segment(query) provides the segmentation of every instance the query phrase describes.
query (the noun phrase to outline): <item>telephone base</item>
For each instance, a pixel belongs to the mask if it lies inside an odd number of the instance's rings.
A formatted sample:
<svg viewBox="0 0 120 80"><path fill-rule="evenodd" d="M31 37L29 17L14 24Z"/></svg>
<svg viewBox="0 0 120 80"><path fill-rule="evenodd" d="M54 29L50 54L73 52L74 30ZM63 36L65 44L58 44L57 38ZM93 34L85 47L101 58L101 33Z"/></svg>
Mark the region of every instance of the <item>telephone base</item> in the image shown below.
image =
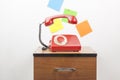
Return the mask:
<svg viewBox="0 0 120 80"><path fill-rule="evenodd" d="M69 47L65 46L67 47L52 47L49 49L53 52L79 52L81 50L81 46L76 46L78 47L73 46Z"/></svg>
<svg viewBox="0 0 120 80"><path fill-rule="evenodd" d="M53 52L61 51L60 52L62 51L63 53L63 51L66 52L77 52L81 50L81 46L79 40L76 35L66 34L68 35L64 34L60 34L62 35L54 35L52 38L51 43L50 41L51 46L50 44L50 50ZM56 39L60 39L58 38L63 38L63 43L61 44L58 42L60 41Z"/></svg>

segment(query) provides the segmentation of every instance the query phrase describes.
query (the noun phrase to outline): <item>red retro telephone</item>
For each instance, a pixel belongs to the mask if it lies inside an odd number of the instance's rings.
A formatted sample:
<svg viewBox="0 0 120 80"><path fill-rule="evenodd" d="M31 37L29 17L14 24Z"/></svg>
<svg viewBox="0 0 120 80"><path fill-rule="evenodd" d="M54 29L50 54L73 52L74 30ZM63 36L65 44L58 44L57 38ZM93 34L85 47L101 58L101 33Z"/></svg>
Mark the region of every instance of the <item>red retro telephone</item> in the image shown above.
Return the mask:
<svg viewBox="0 0 120 80"><path fill-rule="evenodd" d="M44 26L48 26L52 24L53 24L54 19L59 18L67 18L69 23L73 24L77 24L77 20L75 16L67 15L55 15L57 16L52 16L45 19L45 21L39 25L39 29L40 27L39 32L39 39L40 43L44 46L42 49L42 50L46 50L48 47L52 52L61 51L80 51L81 50L81 46L79 40L76 35L66 34L54 35L52 36L52 40L50 41L50 45L48 46L42 42L41 37L41 27L43 23L46 25Z"/></svg>

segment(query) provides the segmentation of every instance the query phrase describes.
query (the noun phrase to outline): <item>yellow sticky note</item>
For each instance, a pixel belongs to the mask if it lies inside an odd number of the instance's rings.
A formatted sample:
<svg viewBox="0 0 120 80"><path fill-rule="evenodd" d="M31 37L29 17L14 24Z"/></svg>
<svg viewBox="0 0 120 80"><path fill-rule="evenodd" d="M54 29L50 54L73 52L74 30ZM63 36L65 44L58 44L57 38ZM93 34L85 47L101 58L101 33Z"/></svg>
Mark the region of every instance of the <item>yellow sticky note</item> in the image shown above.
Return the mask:
<svg viewBox="0 0 120 80"><path fill-rule="evenodd" d="M62 29L63 29L63 27L61 19L54 19L54 23L50 26L49 27L50 31L53 33L58 31Z"/></svg>
<svg viewBox="0 0 120 80"><path fill-rule="evenodd" d="M86 35L91 32L92 32L92 30L90 26L88 21L86 20L87 21L83 21L83 22L76 25L77 30L82 38L84 36Z"/></svg>

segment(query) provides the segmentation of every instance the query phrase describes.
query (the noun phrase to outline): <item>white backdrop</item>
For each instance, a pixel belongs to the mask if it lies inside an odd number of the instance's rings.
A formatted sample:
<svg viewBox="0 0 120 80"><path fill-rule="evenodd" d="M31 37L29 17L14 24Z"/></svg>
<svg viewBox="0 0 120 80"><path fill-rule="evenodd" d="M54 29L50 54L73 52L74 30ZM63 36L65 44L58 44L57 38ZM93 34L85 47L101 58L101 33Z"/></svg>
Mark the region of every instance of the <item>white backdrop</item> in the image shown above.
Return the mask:
<svg viewBox="0 0 120 80"><path fill-rule="evenodd" d="M120 8L119 10L120 4L119 6L120 1L118 0L64 0L64 4L59 12L55 11L54 10L47 7L48 1L50 0L0 0L0 80L33 80L33 53L38 46L40 46L38 39L38 27L39 23L43 21L47 16L58 14L62 14L65 7L66 8L71 9L77 11L78 13L77 17L79 22L86 20L88 20L93 30L93 32L83 37L78 36L83 46L90 46L94 49L95 49L98 54L97 69L97 80L120 80L120 57L120 48L119 50L120 42L120 34L119 29L120 31ZM45 42L48 42L51 36L51 33L50 33L48 28L45 28L44 38ZM72 28L73 25L65 24L63 25L66 26L70 26L69 31L68 31L66 27L63 31L67 31L66 33L69 33L78 34Z"/></svg>

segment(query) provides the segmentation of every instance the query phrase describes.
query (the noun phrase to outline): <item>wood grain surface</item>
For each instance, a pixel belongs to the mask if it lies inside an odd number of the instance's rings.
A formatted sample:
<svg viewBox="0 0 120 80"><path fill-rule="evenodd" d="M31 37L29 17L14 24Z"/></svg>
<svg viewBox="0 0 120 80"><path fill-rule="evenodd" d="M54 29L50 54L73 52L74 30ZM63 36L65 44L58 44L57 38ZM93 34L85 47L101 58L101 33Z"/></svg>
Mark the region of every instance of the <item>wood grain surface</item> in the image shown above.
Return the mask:
<svg viewBox="0 0 120 80"><path fill-rule="evenodd" d="M34 57L34 80L96 80L96 57ZM56 71L56 68L61 69L61 68L64 69L60 71ZM73 71L67 69L69 69L76 69Z"/></svg>

